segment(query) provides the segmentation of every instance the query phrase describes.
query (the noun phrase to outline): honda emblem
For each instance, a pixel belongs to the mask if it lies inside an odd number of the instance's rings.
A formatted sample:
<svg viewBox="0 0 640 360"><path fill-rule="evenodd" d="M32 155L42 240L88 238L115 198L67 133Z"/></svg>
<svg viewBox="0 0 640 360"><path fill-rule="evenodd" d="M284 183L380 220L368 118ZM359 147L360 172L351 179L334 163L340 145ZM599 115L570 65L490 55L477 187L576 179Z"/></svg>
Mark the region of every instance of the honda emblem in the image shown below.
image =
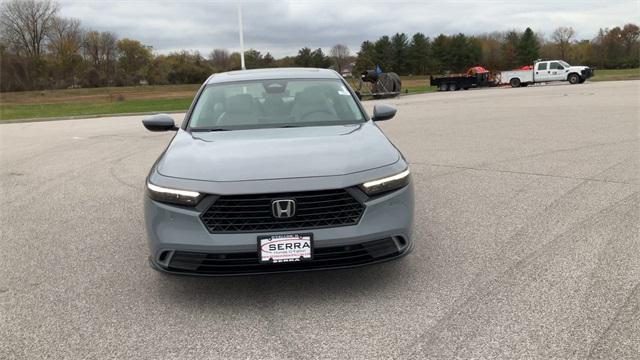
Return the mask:
<svg viewBox="0 0 640 360"><path fill-rule="evenodd" d="M272 213L275 218L290 218L294 216L296 211L296 204L295 200L291 199L284 199L280 200L272 200Z"/></svg>

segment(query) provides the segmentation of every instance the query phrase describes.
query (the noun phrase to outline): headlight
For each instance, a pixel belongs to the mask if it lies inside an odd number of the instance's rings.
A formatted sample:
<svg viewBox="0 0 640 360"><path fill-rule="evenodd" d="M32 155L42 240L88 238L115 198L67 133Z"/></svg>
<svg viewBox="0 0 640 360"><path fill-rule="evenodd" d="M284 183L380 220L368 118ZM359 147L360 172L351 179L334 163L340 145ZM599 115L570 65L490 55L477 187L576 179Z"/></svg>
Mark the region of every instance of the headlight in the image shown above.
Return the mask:
<svg viewBox="0 0 640 360"><path fill-rule="evenodd" d="M405 186L409 183L410 175L410 171L408 167L406 170L402 172L395 175L367 182L359 186L365 193L369 195L375 195L394 190L401 188Z"/></svg>
<svg viewBox="0 0 640 360"><path fill-rule="evenodd" d="M192 191L173 189L157 186L147 181L147 193L151 199L161 202L171 203L180 205L191 206L195 206L203 196L201 193Z"/></svg>

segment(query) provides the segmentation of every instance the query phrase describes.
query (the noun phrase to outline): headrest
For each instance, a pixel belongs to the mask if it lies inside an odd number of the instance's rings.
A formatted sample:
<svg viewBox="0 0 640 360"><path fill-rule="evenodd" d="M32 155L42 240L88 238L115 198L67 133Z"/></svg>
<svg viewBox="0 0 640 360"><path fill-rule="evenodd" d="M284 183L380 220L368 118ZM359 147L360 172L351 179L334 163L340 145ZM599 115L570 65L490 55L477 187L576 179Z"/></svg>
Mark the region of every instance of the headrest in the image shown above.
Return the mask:
<svg viewBox="0 0 640 360"><path fill-rule="evenodd" d="M327 99L326 91L330 90L325 87L319 86L315 86L307 88L300 92L296 94L295 98L295 102L299 104L320 103L326 103Z"/></svg>
<svg viewBox="0 0 640 360"><path fill-rule="evenodd" d="M226 111L233 113L250 113L254 111L253 107L254 105L253 101L253 97L249 94L239 94L226 99Z"/></svg>

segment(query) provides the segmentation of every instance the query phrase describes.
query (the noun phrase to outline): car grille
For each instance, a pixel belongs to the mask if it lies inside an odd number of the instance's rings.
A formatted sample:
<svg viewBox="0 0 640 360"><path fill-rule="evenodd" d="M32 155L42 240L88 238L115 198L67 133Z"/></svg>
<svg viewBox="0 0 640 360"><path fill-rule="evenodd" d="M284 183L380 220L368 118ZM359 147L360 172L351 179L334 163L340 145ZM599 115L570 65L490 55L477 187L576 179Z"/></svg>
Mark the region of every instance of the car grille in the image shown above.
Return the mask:
<svg viewBox="0 0 640 360"><path fill-rule="evenodd" d="M314 248L313 260L304 262L291 262L284 264L260 264L257 252L218 254L177 251L172 256L168 266L168 270L178 272L219 275L230 274L273 272L292 271L297 270L339 267L363 265L371 262L395 257L401 255L407 248L399 249L392 238L387 238L360 244L336 247Z"/></svg>
<svg viewBox="0 0 640 360"><path fill-rule="evenodd" d="M345 226L357 224L364 210L364 205L357 201L344 189L320 191L246 195L220 196L201 216L201 220L211 233L253 232L310 229ZM275 218L272 213L272 202L276 199L294 199L296 203L296 211L294 216L289 218Z"/></svg>

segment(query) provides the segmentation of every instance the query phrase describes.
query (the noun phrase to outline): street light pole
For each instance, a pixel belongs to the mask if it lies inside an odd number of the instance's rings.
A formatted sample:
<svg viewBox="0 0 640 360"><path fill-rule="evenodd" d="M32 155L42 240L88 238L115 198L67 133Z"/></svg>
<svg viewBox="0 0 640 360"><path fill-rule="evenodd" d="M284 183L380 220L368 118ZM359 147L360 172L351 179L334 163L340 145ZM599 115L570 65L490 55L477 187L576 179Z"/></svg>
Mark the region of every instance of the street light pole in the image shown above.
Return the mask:
<svg viewBox="0 0 640 360"><path fill-rule="evenodd" d="M246 70L245 64L244 49L243 31L242 14L241 4L239 2L238 5L238 16L239 30L240 48L241 68L242 70Z"/></svg>

